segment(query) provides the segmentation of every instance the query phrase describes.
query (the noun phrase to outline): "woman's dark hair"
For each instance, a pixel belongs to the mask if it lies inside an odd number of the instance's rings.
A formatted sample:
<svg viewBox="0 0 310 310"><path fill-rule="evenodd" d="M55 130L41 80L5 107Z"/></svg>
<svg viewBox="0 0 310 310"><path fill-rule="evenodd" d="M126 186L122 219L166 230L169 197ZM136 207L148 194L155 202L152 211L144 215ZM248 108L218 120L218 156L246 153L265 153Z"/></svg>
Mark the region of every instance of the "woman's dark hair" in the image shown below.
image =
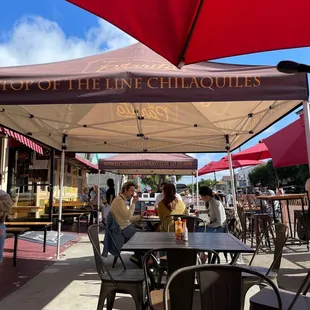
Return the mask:
<svg viewBox="0 0 310 310"><path fill-rule="evenodd" d="M210 188L206 186L203 186L199 188L199 195L202 196L209 196L215 198L216 200L220 200L219 196L213 192Z"/></svg>
<svg viewBox="0 0 310 310"><path fill-rule="evenodd" d="M164 204L166 208L167 208L171 211L174 210L174 209L171 204L176 198L176 189L174 185L172 184L167 183L164 187L164 191L163 189L164 195L163 204Z"/></svg>
<svg viewBox="0 0 310 310"><path fill-rule="evenodd" d="M114 187L115 186L114 181L113 179L109 178L107 181L107 186L110 187Z"/></svg>

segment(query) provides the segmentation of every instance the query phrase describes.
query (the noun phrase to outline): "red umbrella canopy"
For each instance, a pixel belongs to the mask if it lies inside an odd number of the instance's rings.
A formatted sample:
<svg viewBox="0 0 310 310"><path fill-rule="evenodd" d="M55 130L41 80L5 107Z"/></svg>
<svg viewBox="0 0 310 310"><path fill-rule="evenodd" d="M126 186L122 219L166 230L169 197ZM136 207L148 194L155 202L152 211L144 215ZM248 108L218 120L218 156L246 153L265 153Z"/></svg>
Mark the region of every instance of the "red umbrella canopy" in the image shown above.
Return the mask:
<svg viewBox="0 0 310 310"><path fill-rule="evenodd" d="M277 132L271 136L263 140L267 147L271 155L274 167L281 167L304 164L308 163L307 151L304 118L302 114L299 119Z"/></svg>
<svg viewBox="0 0 310 310"><path fill-rule="evenodd" d="M212 170L210 171L213 172L215 171L212 171L214 164L216 164L216 162L215 161L211 161L211 162L204 166L198 170L198 176L203 175L211 172L208 171Z"/></svg>
<svg viewBox="0 0 310 310"><path fill-rule="evenodd" d="M233 154L233 159L238 160L261 160L271 158L271 156L267 147L263 142L259 143L236 154Z"/></svg>
<svg viewBox="0 0 310 310"><path fill-rule="evenodd" d="M257 52L308 46L310 45L310 36L304 35L310 31L309 21L310 1L268 0L263 0L251 2L244 0L233 1L229 0L158 0L154 1L138 0L66 0L110 22L150 48L177 66L219 58Z"/></svg>
<svg viewBox="0 0 310 310"><path fill-rule="evenodd" d="M198 175L201 175L219 171L225 170L229 169L229 163L227 157L225 157L220 160L221 161L216 162L209 167L209 169L204 168L207 166L207 165L203 167L198 171ZM239 168L247 166L252 166L256 165L263 164L263 162L256 160L237 160L233 159L232 162L233 169L234 168Z"/></svg>

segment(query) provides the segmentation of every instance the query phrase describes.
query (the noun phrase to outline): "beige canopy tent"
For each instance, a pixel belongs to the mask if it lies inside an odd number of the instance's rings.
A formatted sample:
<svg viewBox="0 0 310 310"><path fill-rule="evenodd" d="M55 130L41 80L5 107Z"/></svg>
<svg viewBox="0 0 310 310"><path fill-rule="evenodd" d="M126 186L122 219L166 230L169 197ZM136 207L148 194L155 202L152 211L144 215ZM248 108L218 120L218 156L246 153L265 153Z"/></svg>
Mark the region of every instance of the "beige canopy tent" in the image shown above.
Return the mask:
<svg viewBox="0 0 310 310"><path fill-rule="evenodd" d="M282 74L273 67L261 66L244 66L207 62L186 66L179 70L164 59L140 43L128 47L85 58L56 63L18 67L0 68L0 124L57 149L62 149L64 143L68 152L116 153L157 152L225 152L229 144L232 151L301 104L302 100L307 100L308 90L307 78L305 74L295 75Z"/></svg>
<svg viewBox="0 0 310 310"><path fill-rule="evenodd" d="M85 58L56 63L29 66L0 68L0 125L32 138L56 149L62 150L57 258L59 258L65 149L67 152L116 153L151 153L228 152L228 158L232 159L229 151L238 147L265 129L308 99L308 86L306 74L288 75L280 73L274 67L260 66L242 66L207 62L186 66L180 70L140 43L125 48Z"/></svg>

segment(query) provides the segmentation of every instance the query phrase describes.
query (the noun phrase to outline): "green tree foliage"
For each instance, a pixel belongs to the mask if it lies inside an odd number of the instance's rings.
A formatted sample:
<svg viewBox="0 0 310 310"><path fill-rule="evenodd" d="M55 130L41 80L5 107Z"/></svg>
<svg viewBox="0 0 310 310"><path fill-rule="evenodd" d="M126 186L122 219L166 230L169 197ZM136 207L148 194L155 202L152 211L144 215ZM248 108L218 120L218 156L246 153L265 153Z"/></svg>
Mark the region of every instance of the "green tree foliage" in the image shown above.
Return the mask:
<svg viewBox="0 0 310 310"><path fill-rule="evenodd" d="M281 186L286 184L291 185L304 185L306 181L309 177L308 165L301 165L274 169L271 160L266 163L266 164L255 167L249 174L249 179L252 186L259 186L257 185L266 186L270 186L276 189L277 183Z"/></svg>
<svg viewBox="0 0 310 310"><path fill-rule="evenodd" d="M198 183L198 188L199 188L202 186L214 187L212 186L216 185L216 181L214 180L208 179L204 180L206 179L201 179ZM193 184L188 184L188 186L190 193L196 193L196 182Z"/></svg>
<svg viewBox="0 0 310 310"><path fill-rule="evenodd" d="M160 184L163 179L165 179L165 176L161 175L150 175L146 176L146 175L142 177L141 178L141 182L145 185L151 188L152 190L157 191L159 190ZM176 176L176 180L179 181L182 177L183 176ZM167 179L169 182L169 177Z"/></svg>

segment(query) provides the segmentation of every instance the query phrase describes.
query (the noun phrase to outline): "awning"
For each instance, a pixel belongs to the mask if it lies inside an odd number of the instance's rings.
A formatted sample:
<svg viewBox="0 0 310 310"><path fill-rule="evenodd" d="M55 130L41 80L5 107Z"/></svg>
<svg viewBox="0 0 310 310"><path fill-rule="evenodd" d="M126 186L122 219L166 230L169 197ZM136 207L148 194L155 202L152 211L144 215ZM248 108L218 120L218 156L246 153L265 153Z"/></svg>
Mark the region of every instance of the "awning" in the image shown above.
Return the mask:
<svg viewBox="0 0 310 310"><path fill-rule="evenodd" d="M80 164L84 166L86 166L87 170L91 173L98 173L98 166L92 163L88 160L76 154L72 153L66 153L66 158L71 159L69 160L76 162L74 163Z"/></svg>
<svg viewBox="0 0 310 310"><path fill-rule="evenodd" d="M24 136L13 131L2 127L0 127L0 132L2 132L6 134L8 136L13 138L31 149L40 154L43 155L43 148L39 145Z"/></svg>

